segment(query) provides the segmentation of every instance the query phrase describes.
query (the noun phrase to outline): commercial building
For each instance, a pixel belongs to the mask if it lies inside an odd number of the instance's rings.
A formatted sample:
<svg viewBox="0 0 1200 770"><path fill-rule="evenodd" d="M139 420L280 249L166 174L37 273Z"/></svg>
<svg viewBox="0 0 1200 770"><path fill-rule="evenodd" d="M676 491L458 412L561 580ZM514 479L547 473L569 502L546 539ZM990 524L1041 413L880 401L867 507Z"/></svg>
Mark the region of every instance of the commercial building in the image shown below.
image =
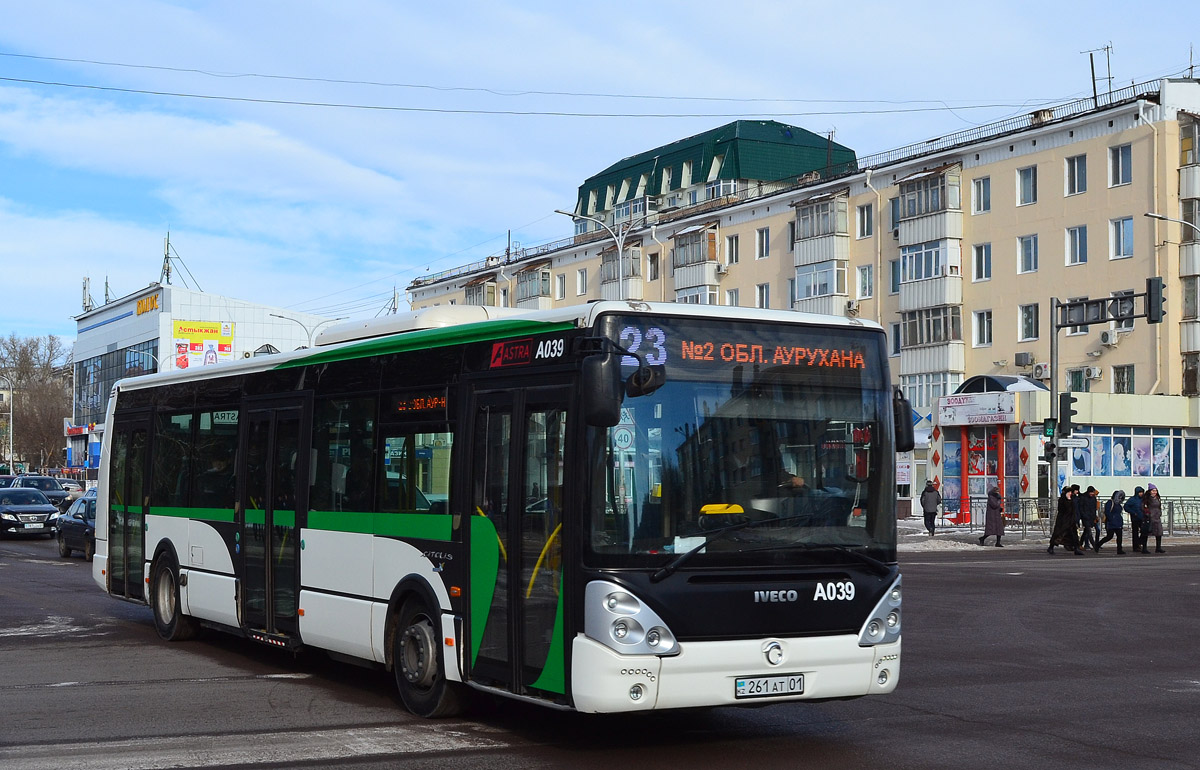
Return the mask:
<svg viewBox="0 0 1200 770"><path fill-rule="evenodd" d="M77 315L77 337L74 348L74 401L72 422L66 426L68 468L95 476L107 402L113 384L120 378L163 370L207 366L311 345L318 327L336 320L312 314L291 311L161 283L152 283L146 288Z"/></svg>
<svg viewBox="0 0 1200 770"><path fill-rule="evenodd" d="M1048 385L1077 394L1076 437L1088 440L1059 463L1059 478L1108 490L1155 482L1165 495L1200 495L1200 295L1200 81L1165 78L864 157L831 143L805 167L793 151L789 166L767 163L778 150L758 137L800 137L817 149L812 134L795 127L743 121L626 159L584 182L575 203L576 236L416 280L407 288L414 308L450 303L548 307L617 297L780 308L874 320L889 331L894 377L914 406L921 444L915 456L901 459L902 495L915 495L928 477L940 484L944 497L979 496L996 483L1012 498L1047 498L1051 487L1039 424L1052 413ZM1058 328L1050 304L1085 299L1115 300L1134 314ZM1167 299L1163 324L1142 319L1147 278L1162 276ZM1057 381L1051 382L1050 340L1058 333ZM974 394L946 401L969 382Z"/></svg>

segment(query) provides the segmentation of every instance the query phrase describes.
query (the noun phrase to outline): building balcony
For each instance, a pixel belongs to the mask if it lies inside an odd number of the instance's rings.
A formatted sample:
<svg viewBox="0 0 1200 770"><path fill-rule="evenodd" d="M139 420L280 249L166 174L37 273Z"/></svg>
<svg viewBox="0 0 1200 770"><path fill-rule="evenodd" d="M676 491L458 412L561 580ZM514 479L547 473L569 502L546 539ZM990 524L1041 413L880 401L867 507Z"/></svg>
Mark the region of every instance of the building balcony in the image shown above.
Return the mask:
<svg viewBox="0 0 1200 770"><path fill-rule="evenodd" d="M1200 275L1200 242L1193 241L1184 243L1179 246L1180 260L1180 268L1179 273L1181 277Z"/></svg>
<svg viewBox="0 0 1200 770"><path fill-rule="evenodd" d="M831 234L802 239L795 242L794 259L794 266L798 267L832 260L847 261L849 257L849 234Z"/></svg>
<svg viewBox="0 0 1200 770"><path fill-rule="evenodd" d="M1180 183L1179 198L1200 198L1200 165L1192 165L1182 166L1180 169Z"/></svg>
<svg viewBox="0 0 1200 770"><path fill-rule="evenodd" d="M949 209L907 219L902 219L899 224L899 246L908 246L945 239L963 239L963 212L957 209Z"/></svg>
<svg viewBox="0 0 1200 770"><path fill-rule="evenodd" d="M944 343L917 347L903 348L900 357L900 375L909 375L933 372L950 372L965 373L965 341L953 341Z"/></svg>
<svg viewBox="0 0 1200 770"><path fill-rule="evenodd" d="M1180 325L1180 354L1200 352L1200 321L1196 320L1185 320Z"/></svg>
<svg viewBox="0 0 1200 770"><path fill-rule="evenodd" d="M795 301L793 309L799 312L846 317L849 300L848 294L832 294L799 299Z"/></svg>
<svg viewBox="0 0 1200 770"><path fill-rule="evenodd" d="M900 284L899 301L901 312L950 305L961 305L963 301L962 294L962 279L960 275L945 275L940 277L908 282Z"/></svg>
<svg viewBox="0 0 1200 770"><path fill-rule="evenodd" d="M719 271L720 267L716 261L708 260L702 262L679 266L674 269L674 286L675 290L693 288L704 286L716 286L719 280Z"/></svg>
<svg viewBox="0 0 1200 770"><path fill-rule="evenodd" d="M516 307L520 309L528 309L532 310L549 309L553 308L553 302L551 296L543 295L516 300Z"/></svg>
<svg viewBox="0 0 1200 770"><path fill-rule="evenodd" d="M600 282L600 299L607 301L632 300L644 300L644 285L641 276L625 277L623 284L617 280L605 281Z"/></svg>

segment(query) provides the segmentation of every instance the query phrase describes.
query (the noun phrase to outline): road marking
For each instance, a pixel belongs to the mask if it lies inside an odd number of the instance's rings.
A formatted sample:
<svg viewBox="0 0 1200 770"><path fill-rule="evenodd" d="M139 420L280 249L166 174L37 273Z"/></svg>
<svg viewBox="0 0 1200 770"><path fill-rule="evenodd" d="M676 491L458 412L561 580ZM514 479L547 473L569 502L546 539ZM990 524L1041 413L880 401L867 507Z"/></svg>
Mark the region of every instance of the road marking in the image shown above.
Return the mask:
<svg viewBox="0 0 1200 770"><path fill-rule="evenodd" d="M33 636L33 637L54 636L65 634L74 634L88 630L86 627L72 624L72 618L60 616L51 616L41 623L31 624L10 628L0 629L0 637Z"/></svg>
<svg viewBox="0 0 1200 770"><path fill-rule="evenodd" d="M0 747L0 767L19 767L23 770L149 770L166 767L201 767L305 764L311 766L343 759L403 754L434 753L502 749L508 743L444 725L433 725L423 721L411 726L391 726L286 732L128 739L91 742L24 745Z"/></svg>
<svg viewBox="0 0 1200 770"><path fill-rule="evenodd" d="M199 684L241 682L260 680L301 680L313 678L313 674L303 673L282 673L276 674L238 675L210 677L142 679L136 680L114 680L70 681L54 683L40 683L9 685L0 685L0 691L15 690L33 690L47 688L86 687L125 687L133 685L176 683Z"/></svg>

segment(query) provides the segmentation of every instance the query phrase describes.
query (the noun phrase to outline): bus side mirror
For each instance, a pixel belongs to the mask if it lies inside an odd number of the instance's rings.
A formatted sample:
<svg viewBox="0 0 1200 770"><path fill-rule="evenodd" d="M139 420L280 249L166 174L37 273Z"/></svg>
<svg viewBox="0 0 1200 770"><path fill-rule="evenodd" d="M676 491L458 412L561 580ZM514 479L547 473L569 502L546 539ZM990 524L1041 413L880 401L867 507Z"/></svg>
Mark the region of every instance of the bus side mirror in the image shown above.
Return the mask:
<svg viewBox="0 0 1200 770"><path fill-rule="evenodd" d="M622 398L619 357L613 353L588 355L582 362L581 390L585 423L597 427L611 427L620 423L620 410Z"/></svg>
<svg viewBox="0 0 1200 770"><path fill-rule="evenodd" d="M896 452L908 452L914 449L915 443L913 413L910 403L904 396L900 389L896 387L894 391L893 406L895 448Z"/></svg>

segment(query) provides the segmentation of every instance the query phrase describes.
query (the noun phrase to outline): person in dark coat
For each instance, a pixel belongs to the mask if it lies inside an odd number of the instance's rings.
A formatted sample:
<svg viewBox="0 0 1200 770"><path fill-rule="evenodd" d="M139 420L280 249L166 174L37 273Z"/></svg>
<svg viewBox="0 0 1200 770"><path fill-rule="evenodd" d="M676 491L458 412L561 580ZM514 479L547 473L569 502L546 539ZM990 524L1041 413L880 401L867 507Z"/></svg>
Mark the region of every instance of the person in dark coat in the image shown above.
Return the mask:
<svg viewBox="0 0 1200 770"><path fill-rule="evenodd" d="M1134 491L1134 495L1125 502L1124 509L1129 515L1132 547L1135 552L1139 551L1142 545L1142 533L1144 488L1138 485Z"/></svg>
<svg viewBox="0 0 1200 770"><path fill-rule="evenodd" d="M927 480L925 487L920 496L920 502L924 516L924 523L929 535L934 537L937 510L942 501L940 493L935 487L932 480Z"/></svg>
<svg viewBox="0 0 1200 770"><path fill-rule="evenodd" d="M1115 537L1117 545L1116 554L1125 555L1122 545L1123 519L1123 507L1126 494L1121 490L1116 490L1104 506L1104 515L1106 534L1104 538L1097 541L1095 551L1099 553L1101 546Z"/></svg>
<svg viewBox="0 0 1200 770"><path fill-rule="evenodd" d="M1048 554L1053 555L1055 546L1060 545L1072 549L1075 555L1086 555L1079 547L1075 508L1075 503L1073 499L1076 489L1072 487L1065 487L1058 501L1056 516L1054 521L1050 544L1047 550Z"/></svg>
<svg viewBox="0 0 1200 770"><path fill-rule="evenodd" d="M1163 530L1161 520L1161 502L1157 487L1152 483L1147 486L1143 503L1144 517L1142 535L1142 553L1148 553L1146 546L1149 536L1154 536L1156 540L1156 546L1155 553L1165 553L1161 546L1162 542Z"/></svg>
<svg viewBox="0 0 1200 770"><path fill-rule="evenodd" d="M1087 491L1078 497L1078 508L1082 533L1080 547L1085 550L1090 547L1094 550L1096 546L1095 528L1099 512L1098 507L1098 490L1093 486L1088 486Z"/></svg>
<svg viewBox="0 0 1200 770"><path fill-rule="evenodd" d="M1004 526L1003 513L1003 500L997 486L989 489L985 515L985 532L979 539L979 544L983 546L987 537L994 535L996 538L995 547L1003 547L1001 540Z"/></svg>

